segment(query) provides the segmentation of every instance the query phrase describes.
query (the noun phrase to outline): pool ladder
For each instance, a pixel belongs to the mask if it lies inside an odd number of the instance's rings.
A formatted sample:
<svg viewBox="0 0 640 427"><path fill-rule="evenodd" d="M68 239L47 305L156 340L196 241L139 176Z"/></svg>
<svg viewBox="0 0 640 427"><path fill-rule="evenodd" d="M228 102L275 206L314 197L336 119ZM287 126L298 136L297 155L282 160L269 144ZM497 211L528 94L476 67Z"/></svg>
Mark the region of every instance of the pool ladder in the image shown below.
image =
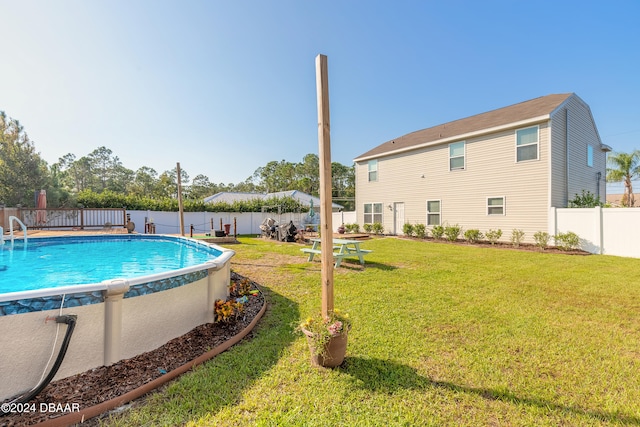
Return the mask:
<svg viewBox="0 0 640 427"><path fill-rule="evenodd" d="M23 236L25 244L27 241L27 228L25 224L18 218L14 216L9 216L9 230L10 228L9 238L13 244L14 238L14 230L13 226L15 221L20 225L23 231ZM4 230L0 225L0 244L4 244Z"/></svg>

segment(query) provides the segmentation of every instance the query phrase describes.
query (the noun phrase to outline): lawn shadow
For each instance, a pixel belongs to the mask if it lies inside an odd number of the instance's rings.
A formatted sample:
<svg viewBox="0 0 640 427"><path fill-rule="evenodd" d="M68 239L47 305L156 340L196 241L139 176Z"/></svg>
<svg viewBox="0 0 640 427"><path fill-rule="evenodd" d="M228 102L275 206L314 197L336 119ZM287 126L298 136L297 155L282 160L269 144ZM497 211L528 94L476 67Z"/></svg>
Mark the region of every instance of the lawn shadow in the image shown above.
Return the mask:
<svg viewBox="0 0 640 427"><path fill-rule="evenodd" d="M392 361L387 360L348 356L339 369L354 378L362 388L376 392L391 393L402 389L423 390L431 388L438 388L459 393L464 393L477 395L485 399L535 407L561 412L572 413L593 420L612 422L620 422L626 425L640 425L640 417L619 412L609 412L585 409L575 406L562 405L551 401L536 398L519 396L507 390L471 387L444 381L437 381L421 375L413 367Z"/></svg>
<svg viewBox="0 0 640 427"><path fill-rule="evenodd" d="M360 264L358 260L349 259L345 259L338 268L334 269L337 271L343 270L358 271L363 271L369 269L377 269L385 271L390 271L398 269L398 267L393 265L382 264L382 263L366 261L364 265Z"/></svg>
<svg viewBox="0 0 640 427"><path fill-rule="evenodd" d="M241 401L243 393L278 363L285 349L297 339L293 326L300 316L298 304L266 286L259 285L265 296L267 310L251 333L239 343L170 383L147 399L149 404L109 418L116 425L160 425L166 423L165 413L171 413L174 421L181 417L180 425L201 420Z"/></svg>
<svg viewBox="0 0 640 427"><path fill-rule="evenodd" d="M385 271L390 271L398 269L399 267L394 265L384 264L383 263L366 261L365 266L366 269L370 268L377 269Z"/></svg>

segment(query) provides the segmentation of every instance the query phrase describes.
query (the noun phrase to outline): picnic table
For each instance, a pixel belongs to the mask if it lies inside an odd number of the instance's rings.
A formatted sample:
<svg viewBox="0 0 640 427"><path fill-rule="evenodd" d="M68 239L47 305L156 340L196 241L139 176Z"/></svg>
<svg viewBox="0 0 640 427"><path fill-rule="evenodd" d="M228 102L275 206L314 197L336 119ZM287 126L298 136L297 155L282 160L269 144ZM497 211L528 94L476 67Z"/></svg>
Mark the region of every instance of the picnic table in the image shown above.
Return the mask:
<svg viewBox="0 0 640 427"><path fill-rule="evenodd" d="M333 245L332 249L335 260L335 268L339 267L344 257L358 257L360 264L364 265L364 255L372 252L372 250L360 249L360 240L340 239L333 238ZM313 261L314 255L322 253L321 248L321 239L317 238L311 239L313 243L311 248L303 248L301 251L309 254L308 261Z"/></svg>

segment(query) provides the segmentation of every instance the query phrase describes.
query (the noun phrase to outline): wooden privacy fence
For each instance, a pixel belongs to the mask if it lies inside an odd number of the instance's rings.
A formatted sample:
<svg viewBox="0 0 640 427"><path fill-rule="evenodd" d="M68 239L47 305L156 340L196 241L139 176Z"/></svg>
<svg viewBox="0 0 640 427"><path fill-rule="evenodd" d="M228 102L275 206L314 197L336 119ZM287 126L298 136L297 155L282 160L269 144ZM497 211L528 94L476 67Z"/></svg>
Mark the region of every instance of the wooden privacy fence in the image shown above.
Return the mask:
<svg viewBox="0 0 640 427"><path fill-rule="evenodd" d="M20 208L18 216L28 229L72 229L101 228L126 227L127 221L126 209L122 209L107 208L103 209L81 208L58 208L52 209Z"/></svg>

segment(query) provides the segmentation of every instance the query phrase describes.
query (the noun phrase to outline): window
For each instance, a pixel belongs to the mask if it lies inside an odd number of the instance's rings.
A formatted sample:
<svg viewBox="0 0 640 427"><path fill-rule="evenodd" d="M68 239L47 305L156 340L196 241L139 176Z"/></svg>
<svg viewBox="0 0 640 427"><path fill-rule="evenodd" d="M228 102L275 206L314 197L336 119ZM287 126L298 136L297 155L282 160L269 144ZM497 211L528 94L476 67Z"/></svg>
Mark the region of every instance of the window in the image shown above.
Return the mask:
<svg viewBox="0 0 640 427"><path fill-rule="evenodd" d="M539 130L538 126L516 130L516 139L517 161L518 162L530 160L538 160L538 143L539 139L538 130Z"/></svg>
<svg viewBox="0 0 640 427"><path fill-rule="evenodd" d="M381 223L382 225L383 220L382 216L383 208L383 203L368 203L364 205L364 223L366 224Z"/></svg>
<svg viewBox="0 0 640 427"><path fill-rule="evenodd" d="M461 170L465 169L465 142L464 141L460 142L449 144L449 162L450 170Z"/></svg>
<svg viewBox="0 0 640 427"><path fill-rule="evenodd" d="M592 167L593 167L593 147L590 145L588 145L587 148L587 166Z"/></svg>
<svg viewBox="0 0 640 427"><path fill-rule="evenodd" d="M440 200L427 200L427 225L440 225L441 209L441 204Z"/></svg>
<svg viewBox="0 0 640 427"><path fill-rule="evenodd" d="M487 215L505 215L505 197L487 197Z"/></svg>
<svg viewBox="0 0 640 427"><path fill-rule="evenodd" d="M377 181L378 160L370 160L368 163L368 182Z"/></svg>

